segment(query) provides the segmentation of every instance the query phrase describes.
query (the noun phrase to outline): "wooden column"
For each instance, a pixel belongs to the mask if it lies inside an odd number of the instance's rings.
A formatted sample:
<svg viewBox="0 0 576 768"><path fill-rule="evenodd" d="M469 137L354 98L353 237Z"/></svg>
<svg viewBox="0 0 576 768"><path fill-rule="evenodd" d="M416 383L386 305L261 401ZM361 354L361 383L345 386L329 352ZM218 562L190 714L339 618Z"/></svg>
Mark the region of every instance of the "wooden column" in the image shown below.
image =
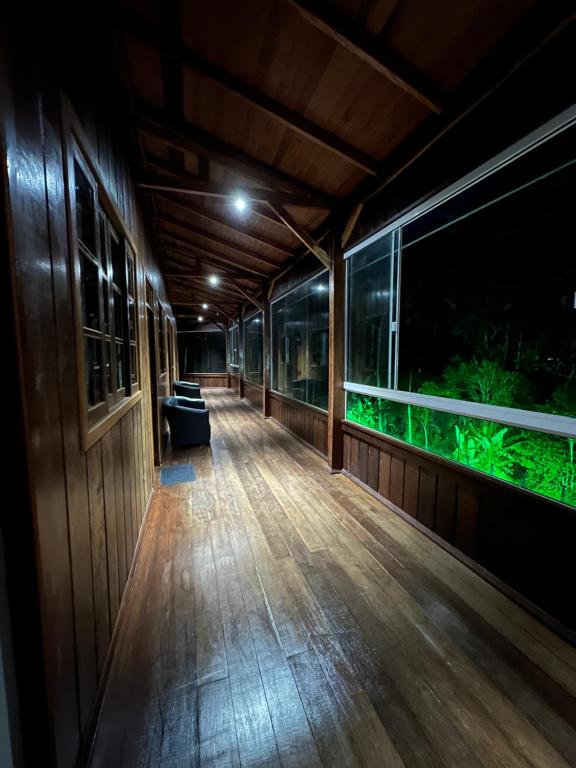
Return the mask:
<svg viewBox="0 0 576 768"><path fill-rule="evenodd" d="M231 381L229 359L230 359L229 336L230 321L227 319L225 330L225 351L226 367L227 385L227 389L231 389Z"/></svg>
<svg viewBox="0 0 576 768"><path fill-rule="evenodd" d="M238 374L239 376L239 396L241 399L245 397L244 388L244 374L245 370L244 359L244 318L245 312L243 309L238 321L238 340L239 362Z"/></svg>
<svg viewBox="0 0 576 768"><path fill-rule="evenodd" d="M343 388L345 372L344 367L345 321L345 263L342 256L341 239L339 235L331 232L328 245L331 264L329 283L329 365L328 388L328 435L327 444L328 465L331 472L338 472L342 470L343 456L343 438L341 426L341 421L345 415L345 394Z"/></svg>
<svg viewBox="0 0 576 768"><path fill-rule="evenodd" d="M263 389L262 400L263 414L265 418L270 418L270 399L269 394L271 387L271 374L272 370L271 347L271 321L270 302L266 301L263 308Z"/></svg>

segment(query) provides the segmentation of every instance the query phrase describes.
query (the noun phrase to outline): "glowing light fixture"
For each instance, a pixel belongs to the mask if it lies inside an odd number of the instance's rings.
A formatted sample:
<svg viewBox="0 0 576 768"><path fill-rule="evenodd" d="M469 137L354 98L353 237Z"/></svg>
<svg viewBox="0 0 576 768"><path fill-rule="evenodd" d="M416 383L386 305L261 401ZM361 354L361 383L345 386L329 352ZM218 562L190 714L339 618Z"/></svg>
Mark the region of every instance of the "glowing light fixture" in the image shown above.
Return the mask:
<svg viewBox="0 0 576 768"><path fill-rule="evenodd" d="M240 195L238 196L237 196L234 202L234 203L235 208L240 212L244 212L247 207L247 202L246 198Z"/></svg>
<svg viewBox="0 0 576 768"><path fill-rule="evenodd" d="M197 318L198 322L202 322L204 320L203 316L199 315Z"/></svg>
<svg viewBox="0 0 576 768"><path fill-rule="evenodd" d="M216 275L211 275L208 277L208 281L211 286L217 286L219 283L219 277Z"/></svg>
<svg viewBox="0 0 576 768"><path fill-rule="evenodd" d="M205 310L209 309L208 308L208 304L204 303L202 305L202 309Z"/></svg>

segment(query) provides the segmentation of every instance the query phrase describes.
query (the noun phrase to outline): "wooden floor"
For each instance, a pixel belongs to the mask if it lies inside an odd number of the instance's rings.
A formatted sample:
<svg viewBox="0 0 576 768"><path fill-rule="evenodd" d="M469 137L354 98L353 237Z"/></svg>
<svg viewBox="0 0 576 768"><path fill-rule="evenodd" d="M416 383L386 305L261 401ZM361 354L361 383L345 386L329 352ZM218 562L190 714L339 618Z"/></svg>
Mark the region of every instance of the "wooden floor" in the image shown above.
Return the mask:
<svg viewBox="0 0 576 768"><path fill-rule="evenodd" d="M93 752L92 767L169 766L441 766L502 768L576 766L576 652L468 569L343 476L328 474L322 460L291 436L230 394L209 395L213 436L211 447L182 452L172 460L193 462L198 480L156 491L122 622Z"/></svg>

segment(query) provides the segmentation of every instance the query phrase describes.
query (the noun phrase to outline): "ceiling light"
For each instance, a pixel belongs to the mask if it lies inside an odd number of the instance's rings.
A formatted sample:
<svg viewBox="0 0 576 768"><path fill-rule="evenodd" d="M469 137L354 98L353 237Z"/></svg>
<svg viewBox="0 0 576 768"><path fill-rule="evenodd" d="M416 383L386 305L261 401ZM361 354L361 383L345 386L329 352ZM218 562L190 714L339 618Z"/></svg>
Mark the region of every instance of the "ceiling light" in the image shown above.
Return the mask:
<svg viewBox="0 0 576 768"><path fill-rule="evenodd" d="M207 310L208 308L208 304L204 303L203 305L202 303L202 309Z"/></svg>
<svg viewBox="0 0 576 768"><path fill-rule="evenodd" d="M197 318L198 322L202 322L204 320L203 316L199 315Z"/></svg>
<svg viewBox="0 0 576 768"><path fill-rule="evenodd" d="M238 211L242 212L246 209L247 205L247 201L245 197L238 195L234 201L234 205Z"/></svg>
<svg viewBox="0 0 576 768"><path fill-rule="evenodd" d="M213 286L217 286L219 283L219 277L216 275L209 275L208 280L209 284Z"/></svg>

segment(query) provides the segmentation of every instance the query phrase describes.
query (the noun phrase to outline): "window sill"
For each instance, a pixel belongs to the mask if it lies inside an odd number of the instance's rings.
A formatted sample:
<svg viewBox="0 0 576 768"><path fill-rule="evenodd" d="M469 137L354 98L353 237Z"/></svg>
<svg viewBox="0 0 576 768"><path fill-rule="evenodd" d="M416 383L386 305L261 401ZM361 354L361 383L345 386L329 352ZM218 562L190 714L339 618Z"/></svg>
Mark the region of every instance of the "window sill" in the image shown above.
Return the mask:
<svg viewBox="0 0 576 768"><path fill-rule="evenodd" d="M102 437L129 411L142 399L142 392L140 390L134 394L119 401L112 408L106 415L92 425L84 424L83 445L84 451L87 451L103 438Z"/></svg>

